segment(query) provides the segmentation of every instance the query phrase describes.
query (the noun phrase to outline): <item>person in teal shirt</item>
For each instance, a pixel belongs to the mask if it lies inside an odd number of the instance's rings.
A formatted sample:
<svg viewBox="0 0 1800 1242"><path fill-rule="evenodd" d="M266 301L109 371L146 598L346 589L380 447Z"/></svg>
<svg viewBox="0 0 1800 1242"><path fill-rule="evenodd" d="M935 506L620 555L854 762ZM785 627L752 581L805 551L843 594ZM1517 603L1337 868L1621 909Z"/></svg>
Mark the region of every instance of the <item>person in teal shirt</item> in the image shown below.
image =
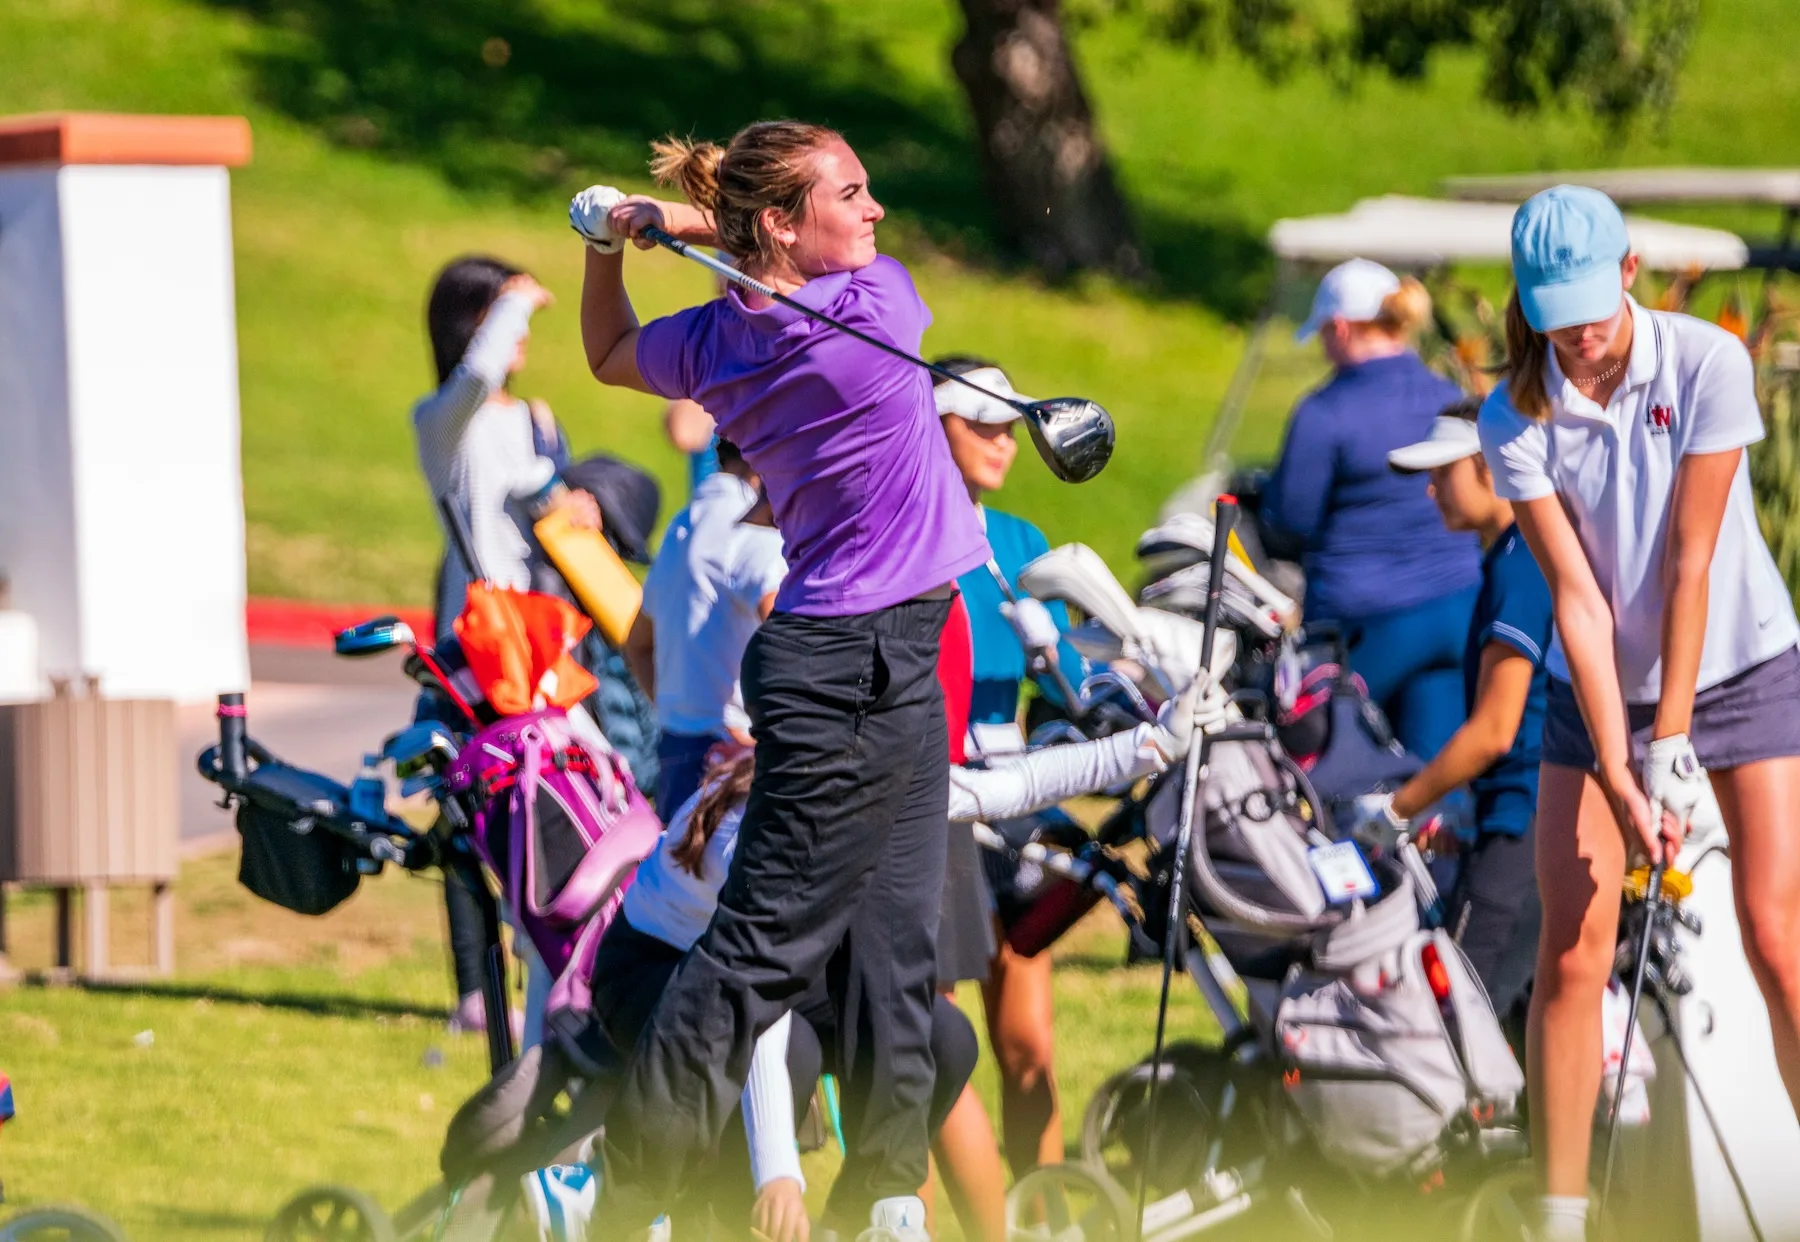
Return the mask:
<svg viewBox="0 0 1800 1242"><path fill-rule="evenodd" d="M1028 958L1014 954L993 932L996 913L1004 917L1010 876L992 875L979 863L960 876L953 844L947 869L945 906L940 926L940 986L971 978L982 980L989 1033L1001 1078L1003 1146L1015 1175L1063 1158L1062 1123L1053 1072L1052 1003L1049 953ZM961 754L972 760L1025 747L1019 722L1022 688L1030 672L1025 648L1011 616L1021 568L1050 549L1045 535L1028 520L981 505L982 496L1002 486L1017 453L1014 425L1020 414L1013 406L944 380L935 389L937 407L954 460L982 517L993 560L957 579L970 620L974 683L968 731ZM937 360L938 365L1004 396L1017 396L1001 368L979 359L957 356ZM1082 658L1065 637L1053 647L1058 667L1069 685L1078 688L1087 670ZM1042 629L1046 612L1056 631L1067 633L1069 620L1064 604L1025 602ZM1064 698L1053 676L1036 677L1038 692L1059 705ZM955 1144L954 1125L946 1125L939 1142Z"/></svg>

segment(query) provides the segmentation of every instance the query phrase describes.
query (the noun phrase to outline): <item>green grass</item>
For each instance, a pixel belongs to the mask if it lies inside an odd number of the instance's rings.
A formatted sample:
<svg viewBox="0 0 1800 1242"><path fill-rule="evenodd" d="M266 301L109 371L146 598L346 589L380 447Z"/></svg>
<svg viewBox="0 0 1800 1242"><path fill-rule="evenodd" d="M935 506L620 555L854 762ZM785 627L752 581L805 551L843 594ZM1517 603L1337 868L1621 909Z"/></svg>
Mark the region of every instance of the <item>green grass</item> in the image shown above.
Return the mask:
<svg viewBox="0 0 1800 1242"><path fill-rule="evenodd" d="M178 977L113 991L31 986L0 991L0 1067L13 1081L20 1116L0 1134L0 1171L10 1209L73 1202L114 1217L136 1242L251 1242L286 1197L315 1182L342 1182L368 1190L391 1212L433 1181L444 1130L453 1111L485 1078L485 1053L480 1040L442 1033L451 987L441 944L441 894L434 883L389 874L322 919L303 919L262 903L234 884L232 855L189 862L178 886ZM1153 967L1121 971L1122 932L1115 920L1097 919L1070 937L1058 978L1059 1052L1068 1134L1073 1143L1081 1107L1106 1075L1148 1051L1157 975ZM41 894L30 894L11 910L16 965L39 968L49 962L49 908ZM142 905L126 892L115 912L115 957L128 962L144 948L131 940ZM1191 987L1178 990L1172 1029L1191 1038L1210 1031ZM807 1158L818 1207L836 1162L828 1151ZM993 1105L992 1059L984 1056L977 1082ZM980 1027L979 1004L972 991L962 999ZM432 1049L443 1054L440 1066L426 1064Z"/></svg>
<svg viewBox="0 0 1800 1242"><path fill-rule="evenodd" d="M681 503L682 465L659 437L659 402L593 386L579 360L574 311L580 256L561 219L568 189L598 178L641 187L645 140L671 128L721 136L755 116L789 113L831 120L851 134L894 212L886 243L911 262L936 316L928 347L996 355L1027 392L1091 394L1118 416L1121 449L1101 480L1072 492L1027 462L999 501L1036 519L1055 540L1086 539L1118 565L1163 498L1196 469L1208 424L1242 346L1242 327L1273 278L1259 239L1276 216L1342 208L1359 196L1395 190L1430 193L1442 174L1620 163L1782 163L1800 88L1789 59L1800 11L1785 0L1709 4L1669 122L1616 144L1575 115L1513 119L1477 100L1473 61L1449 57L1416 87L1367 78L1346 95L1309 73L1273 86L1230 57L1210 63L1153 42L1126 20L1085 31L1078 48L1088 84L1160 276L1147 290L1092 280L1050 289L995 259L960 96L946 66L958 19L949 0L439 0L0 0L0 113L66 107L248 114L255 127L257 158L234 177L244 463L253 591L316 598L425 602L438 540L412 455L406 412L429 378L420 309L432 271L460 251L491 250L534 269L563 300L539 321L521 391L549 399L582 450L605 449L644 463L665 483L665 515ZM1319 370L1300 356L1258 388L1236 448L1250 458L1272 452L1289 401ZM706 296L704 275L665 256L633 257L631 287L643 312L659 313ZM1709 218L1766 232L1774 220L1747 210ZM496 37L509 49L504 66L485 65L481 49Z"/></svg>

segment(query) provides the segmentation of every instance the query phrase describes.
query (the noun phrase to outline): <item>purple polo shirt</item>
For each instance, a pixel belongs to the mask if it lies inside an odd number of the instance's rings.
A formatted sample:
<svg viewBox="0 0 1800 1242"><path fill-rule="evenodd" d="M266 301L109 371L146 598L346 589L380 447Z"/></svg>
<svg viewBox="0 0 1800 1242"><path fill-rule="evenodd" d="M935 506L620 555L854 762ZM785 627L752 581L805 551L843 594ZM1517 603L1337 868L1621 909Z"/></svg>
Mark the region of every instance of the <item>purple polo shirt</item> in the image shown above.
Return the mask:
<svg viewBox="0 0 1800 1242"><path fill-rule="evenodd" d="M643 326L636 349L637 367L648 389L665 397L694 399L714 416L720 435L737 445L766 486L790 570L777 596L776 609L819 617L874 612L948 583L985 562L990 552L976 512L940 427L928 372L777 305L751 311L734 287L723 297ZM795 300L916 355L931 317L903 265L884 255L862 269L816 277L791 295Z"/></svg>

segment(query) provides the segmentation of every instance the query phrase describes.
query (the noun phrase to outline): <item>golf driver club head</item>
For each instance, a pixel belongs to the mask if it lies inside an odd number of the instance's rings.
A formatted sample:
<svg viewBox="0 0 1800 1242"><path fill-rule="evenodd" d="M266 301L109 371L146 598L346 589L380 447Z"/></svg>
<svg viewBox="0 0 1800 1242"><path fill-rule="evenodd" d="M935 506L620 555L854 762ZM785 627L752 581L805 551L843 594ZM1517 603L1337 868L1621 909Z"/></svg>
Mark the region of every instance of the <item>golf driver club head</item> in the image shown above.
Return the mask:
<svg viewBox="0 0 1800 1242"><path fill-rule="evenodd" d="M1033 442L1039 454L1057 478L1065 482L1083 483L1097 476L1111 458L1115 441L1115 425L1109 412L1097 403L1083 398L1063 397L1036 402L1020 407Z"/></svg>
<svg viewBox="0 0 1800 1242"><path fill-rule="evenodd" d="M387 651L397 647L414 645L415 639L412 629L406 622L395 616L386 615L357 624L338 632L334 638L334 650L337 655L352 657L371 655Z"/></svg>

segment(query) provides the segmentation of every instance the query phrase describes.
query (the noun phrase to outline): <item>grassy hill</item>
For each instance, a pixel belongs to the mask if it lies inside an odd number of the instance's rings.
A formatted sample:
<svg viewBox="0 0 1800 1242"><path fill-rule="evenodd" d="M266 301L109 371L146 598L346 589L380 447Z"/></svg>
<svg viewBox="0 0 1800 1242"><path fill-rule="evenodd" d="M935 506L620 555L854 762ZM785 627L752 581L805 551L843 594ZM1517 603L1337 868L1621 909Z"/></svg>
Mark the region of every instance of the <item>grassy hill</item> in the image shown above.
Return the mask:
<svg viewBox="0 0 1800 1242"><path fill-rule="evenodd" d="M1343 208L1359 196L1394 190L1429 193L1443 174L1605 164L1783 162L1800 88L1787 51L1800 36L1800 9L1785 0L1709 3L1676 108L1664 127L1615 144L1575 115L1513 119L1478 101L1473 60L1447 59L1418 87L1367 79L1347 93L1304 73L1276 87L1230 58L1209 62L1157 44L1126 20L1082 33L1084 71L1161 278L1148 290L1097 281L1050 289L995 259L960 95L946 65L958 18L945 0L0 0L0 114L60 108L246 113L255 125L257 159L234 177L246 493L253 591L306 597L423 603L439 543L412 455L406 411L430 377L421 327L423 297L435 268L461 251L488 250L532 268L563 300L539 320L520 392L549 399L582 450L609 450L651 467L665 483L665 514L682 500L682 465L660 437L658 402L595 387L581 365L574 312L581 258L561 216L568 191L597 179L641 187L646 140L671 129L721 136L754 117L792 113L839 124L861 151L893 212L883 244L911 262L936 317L927 346L996 356L1028 393L1092 395L1119 418L1120 453L1100 481L1070 490L1027 461L1001 501L1041 522L1053 540L1086 539L1119 565L1162 499L1196 469L1206 429L1273 271L1258 239L1277 216ZM661 254L633 259L630 283L642 312L662 312L707 296L704 274ZM1272 451L1287 402L1315 371L1301 363L1261 390L1238 443L1250 457ZM1773 219L1737 212L1720 221L1768 232Z"/></svg>

